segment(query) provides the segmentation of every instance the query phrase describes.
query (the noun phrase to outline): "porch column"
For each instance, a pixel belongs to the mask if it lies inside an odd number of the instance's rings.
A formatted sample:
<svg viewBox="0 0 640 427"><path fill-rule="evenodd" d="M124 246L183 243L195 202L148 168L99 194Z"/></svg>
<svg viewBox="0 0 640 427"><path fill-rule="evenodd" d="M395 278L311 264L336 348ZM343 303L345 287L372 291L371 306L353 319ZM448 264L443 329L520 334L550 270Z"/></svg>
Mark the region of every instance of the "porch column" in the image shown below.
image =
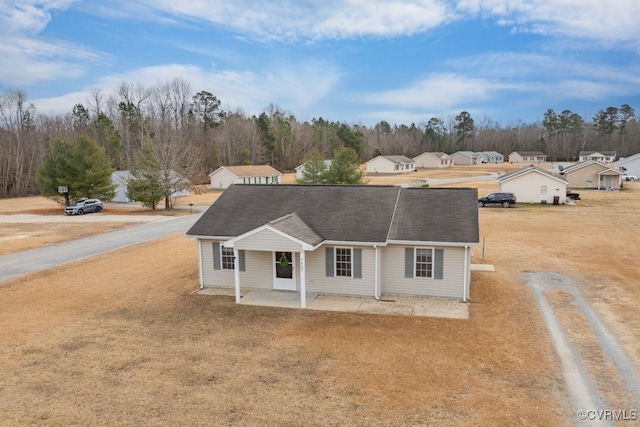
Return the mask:
<svg viewBox="0 0 640 427"><path fill-rule="evenodd" d="M300 253L300 281L301 303L301 308L306 308L306 289L305 274L306 276L305 267L305 252L303 249Z"/></svg>
<svg viewBox="0 0 640 427"><path fill-rule="evenodd" d="M241 296L240 295L240 276L239 255L239 251L234 246L234 268L235 290L235 301L236 303L240 303Z"/></svg>

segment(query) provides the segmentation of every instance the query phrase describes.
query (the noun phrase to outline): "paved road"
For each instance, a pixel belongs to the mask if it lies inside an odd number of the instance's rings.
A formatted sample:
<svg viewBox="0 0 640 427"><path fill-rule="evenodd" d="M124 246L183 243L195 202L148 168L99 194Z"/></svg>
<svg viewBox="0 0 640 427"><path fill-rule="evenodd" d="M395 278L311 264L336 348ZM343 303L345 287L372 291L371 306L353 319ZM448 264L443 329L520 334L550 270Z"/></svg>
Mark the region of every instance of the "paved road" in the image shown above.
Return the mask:
<svg viewBox="0 0 640 427"><path fill-rule="evenodd" d="M500 177L500 174L496 173L486 173L485 175L457 178L446 179L426 178L417 178L415 182L410 183L402 184L403 187L413 187L427 183L431 186L438 185L443 185L447 184L456 183L476 181L493 181Z"/></svg>
<svg viewBox="0 0 640 427"><path fill-rule="evenodd" d="M37 249L22 252L0 257L0 282L26 274L45 269L58 265L147 241L173 233L187 230L198 219L201 213L174 218L170 218L125 229Z"/></svg>

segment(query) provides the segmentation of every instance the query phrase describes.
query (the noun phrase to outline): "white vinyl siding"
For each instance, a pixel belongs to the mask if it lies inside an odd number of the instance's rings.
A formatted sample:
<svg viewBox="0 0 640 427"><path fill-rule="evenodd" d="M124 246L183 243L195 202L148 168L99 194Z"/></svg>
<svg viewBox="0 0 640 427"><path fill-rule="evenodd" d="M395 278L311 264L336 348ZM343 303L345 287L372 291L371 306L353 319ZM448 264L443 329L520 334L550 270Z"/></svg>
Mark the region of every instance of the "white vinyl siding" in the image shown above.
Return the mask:
<svg viewBox="0 0 640 427"><path fill-rule="evenodd" d="M566 199L567 184L549 176L534 171L500 182L500 192L509 192L514 193L517 198L517 203L541 203L543 202L551 204L555 196L559 197L559 202L564 203ZM543 192L546 187L547 191Z"/></svg>
<svg viewBox="0 0 640 427"><path fill-rule="evenodd" d="M381 293L458 298L463 298L464 282L464 248L443 248L443 279L428 279L421 277L405 277L405 249L414 247L398 245L389 245L382 248L381 261Z"/></svg>
<svg viewBox="0 0 640 427"><path fill-rule="evenodd" d="M203 285L206 287L233 287L235 282L234 277L234 270L214 270L214 264L213 241L207 240L201 240L202 271Z"/></svg>
<svg viewBox="0 0 640 427"><path fill-rule="evenodd" d="M262 250L272 252L275 250L279 251L294 252L300 252L303 246L288 238L270 230L265 229L248 236L246 238L236 241L234 245L237 249L250 250Z"/></svg>
<svg viewBox="0 0 640 427"><path fill-rule="evenodd" d="M312 252L306 252L306 289L310 292L316 292L347 295L374 296L374 277L375 263L374 259L375 253L373 247L361 247L361 278L343 277L327 277L326 270L326 246L322 246Z"/></svg>
<svg viewBox="0 0 640 427"><path fill-rule="evenodd" d="M236 175L232 173L227 169L221 168L210 175L211 188L216 189L223 189L228 188L230 184L237 183L240 181Z"/></svg>

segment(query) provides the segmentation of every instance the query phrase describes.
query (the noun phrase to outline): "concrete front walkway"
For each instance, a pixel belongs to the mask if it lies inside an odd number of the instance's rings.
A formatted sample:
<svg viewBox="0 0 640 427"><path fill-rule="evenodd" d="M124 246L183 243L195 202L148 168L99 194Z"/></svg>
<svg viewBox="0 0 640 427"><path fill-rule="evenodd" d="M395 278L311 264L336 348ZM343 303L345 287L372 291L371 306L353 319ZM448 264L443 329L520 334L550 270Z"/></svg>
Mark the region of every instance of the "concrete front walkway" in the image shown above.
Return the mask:
<svg viewBox="0 0 640 427"><path fill-rule="evenodd" d="M453 299L443 298L413 297L393 295L383 295L380 301L369 297L357 297L321 294L308 292L306 296L308 310L315 310L332 311L404 316L434 317L456 319L468 319L469 315L468 304ZM300 294L295 292L256 289L243 291L239 304L300 309ZM223 288L205 288L194 293L201 295L234 295L233 289Z"/></svg>

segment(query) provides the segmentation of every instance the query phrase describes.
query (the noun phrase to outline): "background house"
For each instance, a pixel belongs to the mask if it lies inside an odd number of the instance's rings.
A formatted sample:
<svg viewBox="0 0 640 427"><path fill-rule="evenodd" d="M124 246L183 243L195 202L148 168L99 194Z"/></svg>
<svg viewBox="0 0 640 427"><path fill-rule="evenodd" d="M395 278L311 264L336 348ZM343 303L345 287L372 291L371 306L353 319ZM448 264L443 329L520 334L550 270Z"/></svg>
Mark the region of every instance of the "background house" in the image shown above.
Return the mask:
<svg viewBox="0 0 640 427"><path fill-rule="evenodd" d="M612 164L623 172L627 174L638 176L640 177L640 153L633 155L628 157L622 158Z"/></svg>
<svg viewBox="0 0 640 427"><path fill-rule="evenodd" d="M454 161L456 165L475 165L481 163L481 157L477 153L470 151L459 151L450 155L450 158Z"/></svg>
<svg viewBox="0 0 640 427"><path fill-rule="evenodd" d="M443 152L425 152L413 158L414 163L416 168L445 168L450 167L454 165L454 161L447 154Z"/></svg>
<svg viewBox="0 0 640 427"><path fill-rule="evenodd" d="M542 163L547 161L547 155L540 151L513 151L508 157L508 161L512 163Z"/></svg>
<svg viewBox="0 0 640 427"><path fill-rule="evenodd" d="M134 201L127 196L128 184L129 178L130 180L132 176L129 170L120 170L112 173L111 180L115 187L115 197L110 201L117 202L124 202L126 203ZM183 177L176 172L172 170L169 172L173 191L170 197L173 198L188 196L188 192L189 180Z"/></svg>
<svg viewBox="0 0 640 427"><path fill-rule="evenodd" d="M392 155L384 156L380 155L366 162L367 174L374 174L379 173L388 174L407 173L415 170L415 164L413 160L405 156L399 155Z"/></svg>
<svg viewBox="0 0 640 427"><path fill-rule="evenodd" d="M501 154L497 152L493 151L483 151L478 153L481 157L483 163L503 163L504 161L504 156Z"/></svg>
<svg viewBox="0 0 640 427"><path fill-rule="evenodd" d="M619 188L620 186L622 172L599 162L590 160L583 162L577 163L562 170L563 177L569 182L569 188L587 188L596 189Z"/></svg>
<svg viewBox="0 0 640 427"><path fill-rule="evenodd" d="M214 171L209 176L212 189L226 189L232 184L279 184L284 174L269 165L244 165L240 166L223 166Z"/></svg>
<svg viewBox="0 0 640 427"><path fill-rule="evenodd" d="M496 182L500 185L500 192L510 192L516 195L518 203L545 203L552 204L555 200L560 204L564 204L566 200L566 194L568 183L564 178L545 170L532 165L499 177Z"/></svg>
<svg viewBox="0 0 640 427"><path fill-rule="evenodd" d="M583 162L586 161L591 160L602 163L611 163L615 161L617 155L615 151L579 151L579 162Z"/></svg>
<svg viewBox="0 0 640 427"><path fill-rule="evenodd" d="M240 302L240 288L299 291L303 309L307 292L311 292L378 297L383 293L446 297L467 300L469 295L471 247L479 244L477 193L475 189L435 188L403 188L398 186L336 185L281 185L275 186L231 185L200 218L186 234L198 240L200 287L220 287L235 288L236 302Z"/></svg>
<svg viewBox="0 0 640 427"><path fill-rule="evenodd" d="M298 180L302 179L304 174L305 168L305 164L303 164L296 167L295 166L296 178ZM327 169L331 166L332 162L332 160L324 160L325 166Z"/></svg>

